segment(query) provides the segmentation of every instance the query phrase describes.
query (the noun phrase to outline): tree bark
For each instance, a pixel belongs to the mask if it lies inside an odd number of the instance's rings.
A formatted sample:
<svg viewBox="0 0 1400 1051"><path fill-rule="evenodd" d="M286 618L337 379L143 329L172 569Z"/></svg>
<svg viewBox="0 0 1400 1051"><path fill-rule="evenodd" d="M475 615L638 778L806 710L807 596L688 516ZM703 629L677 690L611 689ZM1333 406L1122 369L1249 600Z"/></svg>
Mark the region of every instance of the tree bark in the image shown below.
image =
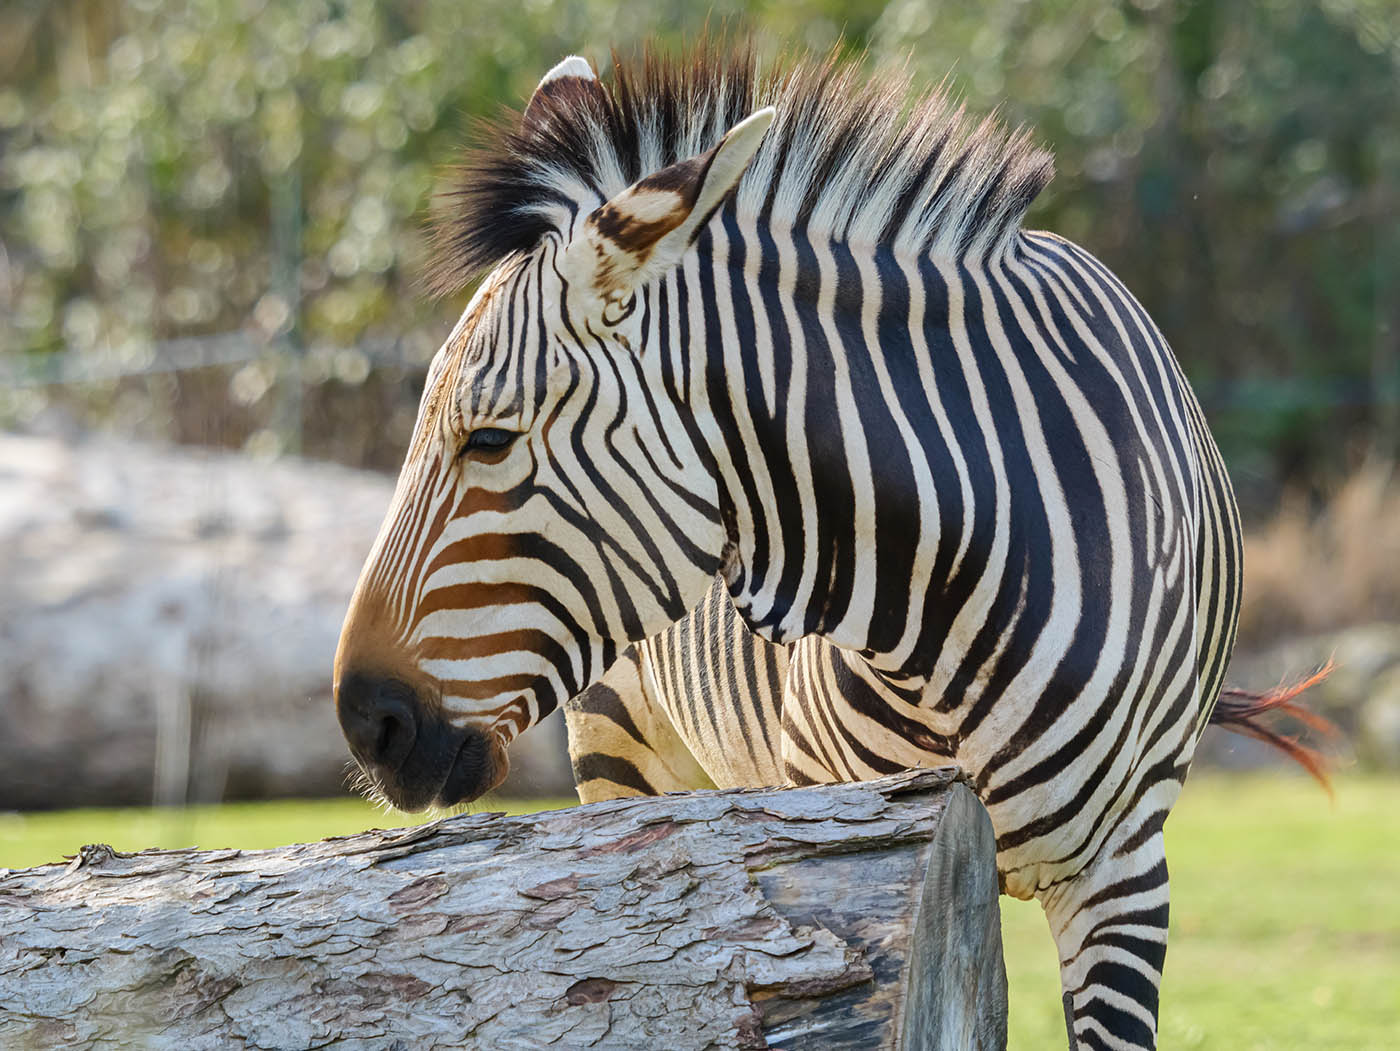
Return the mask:
<svg viewBox="0 0 1400 1051"><path fill-rule="evenodd" d="M150 851L129 855L88 846L70 863L0 874L0 1046L8 1048L579 1048L1005 1048L1005 1000L991 822L954 769L905 773L874 782L782 790L742 790L611 801L523 818L484 814L264 851Z"/></svg>

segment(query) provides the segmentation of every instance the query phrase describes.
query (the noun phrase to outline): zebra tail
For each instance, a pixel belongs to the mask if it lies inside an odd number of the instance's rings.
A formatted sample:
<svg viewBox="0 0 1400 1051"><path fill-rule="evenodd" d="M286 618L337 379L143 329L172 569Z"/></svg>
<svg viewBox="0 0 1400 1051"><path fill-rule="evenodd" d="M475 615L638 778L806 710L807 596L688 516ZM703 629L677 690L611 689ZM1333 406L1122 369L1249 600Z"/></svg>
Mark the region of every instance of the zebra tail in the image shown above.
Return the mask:
<svg viewBox="0 0 1400 1051"><path fill-rule="evenodd" d="M1282 713L1328 739L1335 740L1341 736L1341 730L1331 721L1295 700L1299 695L1328 676L1335 666L1330 659L1327 664L1307 678L1262 692L1255 692L1229 687L1222 691L1209 720L1210 724L1266 742L1297 762L1333 797L1333 791L1328 775L1331 762L1327 752L1303 743L1299 737L1289 736L1269 726L1263 718L1271 713Z"/></svg>

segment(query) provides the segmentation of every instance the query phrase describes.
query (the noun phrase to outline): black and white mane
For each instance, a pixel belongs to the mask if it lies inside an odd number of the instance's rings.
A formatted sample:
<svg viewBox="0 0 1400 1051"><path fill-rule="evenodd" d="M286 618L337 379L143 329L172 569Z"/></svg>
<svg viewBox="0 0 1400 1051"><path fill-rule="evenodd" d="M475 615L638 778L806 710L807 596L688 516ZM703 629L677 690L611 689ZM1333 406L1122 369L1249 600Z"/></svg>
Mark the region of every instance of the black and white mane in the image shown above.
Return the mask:
<svg viewBox="0 0 1400 1051"><path fill-rule="evenodd" d="M577 212L590 211L645 175L712 148L728 129L762 106L774 105L777 117L729 205L741 215L849 243L883 246L899 254L989 255L1006 249L1030 204L1052 177L1053 159L1022 131L1009 132L992 118L974 122L940 90L912 96L907 76L887 74L868 79L855 64L835 57L779 63L761 72L751 47L728 51L707 42L686 55L664 56L649 51L636 61L614 60L611 83L567 76L536 95L523 117L508 113L485 128L479 145L467 154L440 205L429 285L437 293L452 292L512 253L533 249L548 232L567 233Z"/></svg>

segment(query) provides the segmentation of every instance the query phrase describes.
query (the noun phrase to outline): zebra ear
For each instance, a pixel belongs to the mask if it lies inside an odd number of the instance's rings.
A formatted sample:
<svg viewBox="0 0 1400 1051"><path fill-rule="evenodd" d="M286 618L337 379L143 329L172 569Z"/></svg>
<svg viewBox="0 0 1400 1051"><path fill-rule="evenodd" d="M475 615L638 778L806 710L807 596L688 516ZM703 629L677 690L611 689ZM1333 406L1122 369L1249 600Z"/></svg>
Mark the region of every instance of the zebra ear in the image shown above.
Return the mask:
<svg viewBox="0 0 1400 1051"><path fill-rule="evenodd" d="M764 107L731 129L716 147L701 155L673 164L637 182L588 215L564 251L561 269L571 293L588 314L610 321L625 309L634 291L675 266L708 220L741 179L774 117L773 107Z"/></svg>
<svg viewBox="0 0 1400 1051"><path fill-rule="evenodd" d="M600 96L606 101L605 93L590 64L581 56L571 55L561 61L544 75L534 91L523 115L522 124L527 127L545 124L550 107L549 101L563 102L571 96L590 94Z"/></svg>

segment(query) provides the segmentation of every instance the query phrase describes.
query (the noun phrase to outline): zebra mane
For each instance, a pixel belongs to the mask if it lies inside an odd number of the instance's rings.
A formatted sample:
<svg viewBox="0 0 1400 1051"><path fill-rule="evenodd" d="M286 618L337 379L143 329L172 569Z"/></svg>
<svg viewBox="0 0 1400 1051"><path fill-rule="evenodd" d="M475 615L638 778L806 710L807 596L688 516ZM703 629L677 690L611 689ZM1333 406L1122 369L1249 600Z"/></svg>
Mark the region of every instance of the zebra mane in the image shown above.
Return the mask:
<svg viewBox="0 0 1400 1051"><path fill-rule="evenodd" d="M1053 176L1053 159L1022 130L1008 131L992 116L975 123L940 89L912 96L908 76L886 73L870 78L834 52L821 59L786 61L760 72L752 47L726 48L722 41L705 41L686 54L668 56L649 49L633 62L614 57L611 83L574 76L561 77L536 94L523 116L508 111L485 127L438 203L428 284L435 294L451 293L512 253L531 250L551 231L567 234L577 211L590 211L647 174L712 148L729 128L762 106L773 105L778 115L727 207L741 215L855 245L884 246L900 254L987 255L1006 250L1031 202Z"/></svg>

